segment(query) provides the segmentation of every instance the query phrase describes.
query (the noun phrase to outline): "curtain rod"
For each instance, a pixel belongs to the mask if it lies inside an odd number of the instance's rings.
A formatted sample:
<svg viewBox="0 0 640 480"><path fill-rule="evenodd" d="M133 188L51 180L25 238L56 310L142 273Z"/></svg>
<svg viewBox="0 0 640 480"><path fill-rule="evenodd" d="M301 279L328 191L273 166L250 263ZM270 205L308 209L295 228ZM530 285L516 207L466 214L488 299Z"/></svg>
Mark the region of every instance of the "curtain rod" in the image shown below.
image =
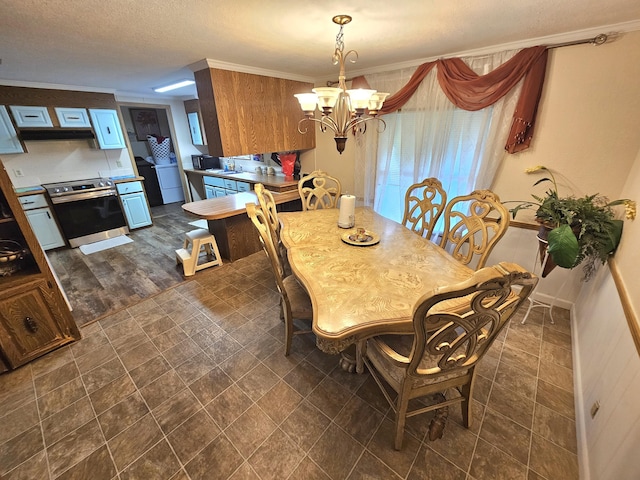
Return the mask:
<svg viewBox="0 0 640 480"><path fill-rule="evenodd" d="M604 34L600 34L592 38L561 43L548 45L546 49L550 49L563 47L576 45L589 43L598 46L606 43L608 39L608 35Z"/></svg>
<svg viewBox="0 0 640 480"><path fill-rule="evenodd" d="M607 34L599 34L592 38L585 39L555 44L548 45L547 49L561 48L562 47L577 45L590 43L591 44L597 46L601 45L607 42L608 38L609 38ZM327 86L333 86L339 83L336 81L326 81ZM346 79L346 81L350 81L353 79Z"/></svg>

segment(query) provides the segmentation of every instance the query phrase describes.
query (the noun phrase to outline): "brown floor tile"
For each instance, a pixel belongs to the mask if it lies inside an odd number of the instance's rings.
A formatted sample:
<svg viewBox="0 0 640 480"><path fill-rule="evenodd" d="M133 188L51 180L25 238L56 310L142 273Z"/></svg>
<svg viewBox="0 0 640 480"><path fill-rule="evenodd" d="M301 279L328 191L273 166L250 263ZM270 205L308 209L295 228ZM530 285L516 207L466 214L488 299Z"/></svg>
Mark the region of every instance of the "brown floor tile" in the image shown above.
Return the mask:
<svg viewBox="0 0 640 480"><path fill-rule="evenodd" d="M67 364L73 360L73 355L69 346L65 346L50 353L45 356L35 360L29 364L33 373L33 376L37 378L47 373L57 369ZM24 373L28 373L28 369L24 368ZM15 371L10 375L15 375Z"/></svg>
<svg viewBox="0 0 640 480"><path fill-rule="evenodd" d="M539 357L537 355L533 355L524 351L513 347L509 345L505 345L502 351L501 361L513 367L516 367L523 371L528 375L537 376L538 372Z"/></svg>
<svg viewBox="0 0 640 480"><path fill-rule="evenodd" d="M576 426L574 421L549 409L542 405L536 404L533 427L533 432L541 437L566 449L573 453L577 453L577 449Z"/></svg>
<svg viewBox="0 0 640 480"><path fill-rule="evenodd" d="M305 398L325 377L323 373L308 362L304 361L296 366L293 370L282 378Z"/></svg>
<svg viewBox="0 0 640 480"><path fill-rule="evenodd" d="M541 350L541 358L554 363L562 366L569 369L572 369L573 361L572 362L571 350L563 347L558 346L548 342L543 342Z"/></svg>
<svg viewBox="0 0 640 480"><path fill-rule="evenodd" d="M479 439L471 465L470 472L473 478L484 479L526 480L527 470L525 465L521 464L511 456L505 453L481 439Z"/></svg>
<svg viewBox="0 0 640 480"><path fill-rule="evenodd" d="M539 436L534 434L532 440L531 451L530 468L534 471L549 479L577 480L579 477L577 455L565 450Z"/></svg>
<svg viewBox="0 0 640 480"><path fill-rule="evenodd" d="M3 475L16 467L26 460L33 456L44 448L41 429L40 425L36 425L27 430L1 445L0 446L0 475Z"/></svg>
<svg viewBox="0 0 640 480"><path fill-rule="evenodd" d="M98 420L105 436L106 440L109 440L128 428L146 415L149 411L139 392L135 392L98 416Z"/></svg>
<svg viewBox="0 0 640 480"><path fill-rule="evenodd" d="M37 396L40 397L65 384L80 376L76 363L72 361L54 370L35 378L35 384Z"/></svg>
<svg viewBox="0 0 640 480"><path fill-rule="evenodd" d="M65 408L87 394L81 379L78 377L67 383L39 398L37 402L41 418L43 419Z"/></svg>
<svg viewBox="0 0 640 480"><path fill-rule="evenodd" d="M352 438L337 426L331 424L309 452L309 456L316 464L321 465L330 478L335 480L338 479L346 478L349 473L358 460L364 448L360 443L354 442Z"/></svg>
<svg viewBox="0 0 640 480"><path fill-rule="evenodd" d="M123 375L110 383L99 389L89 395L97 415L99 415L113 406L136 390L135 386L128 375Z"/></svg>
<svg viewBox="0 0 640 480"><path fill-rule="evenodd" d="M262 480L278 480L286 478L291 474L301 460L305 455L303 451L280 429L276 429L258 448L247 461L259 475Z"/></svg>
<svg viewBox="0 0 640 480"><path fill-rule="evenodd" d="M169 441L180 461L184 464L188 463L191 459L219 435L220 429L204 410L199 410L169 434L167 437Z"/></svg>
<svg viewBox="0 0 640 480"><path fill-rule="evenodd" d="M225 430L225 434L233 444L245 458L251 456L258 446L271 435L277 426L257 405L253 405L228 427ZM247 435L248 430L252 432L251 435Z"/></svg>
<svg viewBox="0 0 640 480"><path fill-rule="evenodd" d="M334 422L359 442L364 445L367 445L369 441L373 436L384 418L383 414L375 409L359 397L354 395L345 403L344 407L336 417Z"/></svg>
<svg viewBox="0 0 640 480"><path fill-rule="evenodd" d="M151 383L159 377L169 371L171 367L167 362L162 355L157 355L129 372L129 373L137 388L142 388Z"/></svg>
<svg viewBox="0 0 640 480"><path fill-rule="evenodd" d="M528 398L534 398L536 389L536 384L537 378L524 372L524 371L507 363L501 362L496 373L495 379L495 383L520 394Z"/></svg>
<svg viewBox="0 0 640 480"><path fill-rule="evenodd" d="M265 394L280 380L277 375L261 363L260 363L239 380L236 382L246 395L254 401L258 400Z"/></svg>
<svg viewBox="0 0 640 480"><path fill-rule="evenodd" d="M122 472L120 474L120 480L127 480L150 479L159 480L169 480L177 472L181 469L181 465L166 441L162 440Z"/></svg>
<svg viewBox="0 0 640 480"><path fill-rule="evenodd" d="M104 439L97 421L92 420L68 435L47 449L47 454L49 462L49 468L54 478L71 467L84 459L104 444Z"/></svg>
<svg viewBox="0 0 640 480"><path fill-rule="evenodd" d="M121 360L128 372L152 359L160 354L158 350L151 340L146 340L135 347L119 355Z"/></svg>
<svg viewBox="0 0 640 480"><path fill-rule="evenodd" d="M328 418L312 405L304 400L287 418L280 427L295 441L295 443L304 450L308 452L324 432L331 422Z"/></svg>
<svg viewBox="0 0 640 480"><path fill-rule="evenodd" d="M148 449L162 439L163 435L156 423L151 414L147 414L130 427L108 441L109 448L112 454L115 464L119 471L123 470L140 456Z"/></svg>
<svg viewBox="0 0 640 480"><path fill-rule="evenodd" d="M219 367L216 367L189 385L191 390L202 404L205 405L216 397L234 383Z"/></svg>
<svg viewBox="0 0 640 480"><path fill-rule="evenodd" d="M50 446L89 421L95 418L91 403L88 396L85 396L80 399L66 408L42 421L42 429L46 445Z"/></svg>
<svg viewBox="0 0 640 480"><path fill-rule="evenodd" d="M330 378L326 377L318 385L306 398L328 417L332 419L338 414L353 395L351 392Z"/></svg>
<svg viewBox="0 0 640 480"><path fill-rule="evenodd" d="M254 355L243 349L241 349L219 364L219 366L233 381L237 381L260 363L260 362Z"/></svg>
<svg viewBox="0 0 640 480"><path fill-rule="evenodd" d="M478 438L478 436L470 430L461 426L454 422L448 422L442 438L435 441L429 441L428 436L425 442L429 447L462 470L467 471L472 460L474 451ZM392 437L389 439L391 443Z"/></svg>
<svg viewBox="0 0 640 480"><path fill-rule="evenodd" d="M348 477L348 480L365 480L375 478L383 478L389 480L400 480L401 478L378 459L366 451L365 451Z"/></svg>
<svg viewBox="0 0 640 480"><path fill-rule="evenodd" d="M541 380L539 380L536 398L536 402L545 406L570 419L575 420L575 410L573 393Z"/></svg>
<svg viewBox="0 0 640 480"><path fill-rule="evenodd" d="M209 403L205 407L209 414L221 428L225 428L238 418L241 415L253 404L252 400L244 394L240 388L233 384Z"/></svg>
<svg viewBox="0 0 640 480"><path fill-rule="evenodd" d="M140 389L140 392L151 409L153 409L165 401L169 397L174 395L185 388L185 384L175 372L174 370L170 370L162 375L146 386Z"/></svg>
<svg viewBox="0 0 640 480"><path fill-rule="evenodd" d="M244 462L233 474L228 480L261 480L259 475L255 471L248 462Z"/></svg>
<svg viewBox="0 0 640 480"><path fill-rule="evenodd" d="M418 453L416 460L409 473L406 480L465 480L466 474L453 464L438 454L424 443Z"/></svg>
<svg viewBox="0 0 640 480"><path fill-rule="evenodd" d="M481 430L479 435L483 440L507 453L524 465L528 463L529 450L531 437L531 430L525 428L488 408L485 413Z"/></svg>
<svg viewBox="0 0 640 480"><path fill-rule="evenodd" d="M540 366L540 371L539 378L544 381L559 387L570 392L573 392L573 372L572 370L556 364L557 363L542 360Z"/></svg>
<svg viewBox="0 0 640 480"><path fill-rule="evenodd" d="M531 428L533 418L534 402L531 398L524 397L518 393L499 385L495 384L492 389L490 398L486 406L501 414L526 428Z"/></svg>
<svg viewBox="0 0 640 480"><path fill-rule="evenodd" d="M32 457L28 459L12 470L8 473L2 476L2 480L20 480L43 479L49 478L48 465L46 459L46 454L45 450L41 450Z"/></svg>
<svg viewBox="0 0 640 480"><path fill-rule="evenodd" d="M224 435L220 435L192 459L185 467L186 470L192 480L226 480L243 462L242 457L238 451ZM213 465L217 466L214 468L210 467Z"/></svg>
<svg viewBox="0 0 640 480"><path fill-rule="evenodd" d="M37 405L35 401L31 401L17 408L11 412L7 412L4 416L0 417L0 444L5 442L34 426L40 422L38 414Z"/></svg>
<svg viewBox="0 0 640 480"><path fill-rule="evenodd" d="M193 414L201 409L201 404L189 389L185 388L153 410L153 414L164 433L167 434L177 427Z"/></svg>
<svg viewBox="0 0 640 480"><path fill-rule="evenodd" d="M304 399L295 390L283 381L279 381L273 388L266 393L263 397L259 399L257 403L261 408L277 425L281 424L300 403Z"/></svg>
<svg viewBox="0 0 640 480"><path fill-rule="evenodd" d="M82 356L76 358L76 363L81 374L85 374L96 367L116 358L116 352L110 343L105 343L95 347L92 351Z"/></svg>
<svg viewBox="0 0 640 480"><path fill-rule="evenodd" d="M403 439L402 450L398 451L394 449L395 429L395 424L387 418L381 424L368 446L368 450L398 474L403 477L407 475L413 463L420 448L420 441L415 438L412 434L406 431Z"/></svg>
<svg viewBox="0 0 640 480"><path fill-rule="evenodd" d="M117 471L105 444L58 477L56 480L85 480L90 478L92 480L112 480L116 475ZM35 479L39 477L31 477Z"/></svg>
<svg viewBox="0 0 640 480"><path fill-rule="evenodd" d="M126 371L120 360L116 358L99 366L82 376L88 393L92 393L110 383L114 380L120 377L126 373Z"/></svg>

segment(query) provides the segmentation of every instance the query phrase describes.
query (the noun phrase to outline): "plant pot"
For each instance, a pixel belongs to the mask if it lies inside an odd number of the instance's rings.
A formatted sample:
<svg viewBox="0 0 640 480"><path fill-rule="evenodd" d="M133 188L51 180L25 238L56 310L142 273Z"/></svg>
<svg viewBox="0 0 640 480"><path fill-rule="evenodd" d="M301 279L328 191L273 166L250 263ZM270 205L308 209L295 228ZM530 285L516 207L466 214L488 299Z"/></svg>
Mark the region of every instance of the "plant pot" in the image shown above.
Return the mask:
<svg viewBox="0 0 640 480"><path fill-rule="evenodd" d="M547 249L548 245L547 237L552 228L546 226L542 224L539 227L537 238L538 239L539 255L540 263L542 270L541 277L544 278L557 266L550 255L546 256Z"/></svg>

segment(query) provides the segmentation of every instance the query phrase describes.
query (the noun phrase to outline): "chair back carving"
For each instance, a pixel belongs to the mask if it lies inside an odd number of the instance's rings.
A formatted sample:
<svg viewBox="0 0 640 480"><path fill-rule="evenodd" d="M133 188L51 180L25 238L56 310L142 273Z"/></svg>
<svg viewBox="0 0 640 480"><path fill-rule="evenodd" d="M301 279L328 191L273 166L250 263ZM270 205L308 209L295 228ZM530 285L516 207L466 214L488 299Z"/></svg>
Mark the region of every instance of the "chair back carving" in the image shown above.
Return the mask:
<svg viewBox="0 0 640 480"><path fill-rule="evenodd" d="M339 180L320 170L316 170L301 178L298 184L298 188L302 203L303 211L321 208L337 208L338 200L341 195L341 185Z"/></svg>
<svg viewBox="0 0 640 480"><path fill-rule="evenodd" d="M264 250L271 263L278 290L282 296L283 300L290 310L290 306L286 290L284 287L284 280L285 276L284 267L281 262L274 240L269 217L264 210L253 203L246 203L246 209L248 215L259 234L259 239Z"/></svg>
<svg viewBox="0 0 640 480"><path fill-rule="evenodd" d="M505 233L509 225L509 214L497 195L489 190L478 190L467 195L455 197L447 205L444 212L444 232L440 246L450 252L452 256L461 263L466 265L477 259L476 269L483 268L490 253L498 241Z"/></svg>
<svg viewBox="0 0 640 480"><path fill-rule="evenodd" d="M495 266L480 269L468 280L459 284L440 288L433 294L427 294L420 299L414 309L413 318L415 336L410 361L407 367L407 377L448 375L459 373L464 373L481 359L495 339L517 309L529 296L538 279L529 272L514 264L503 262ZM470 309L463 313L444 312L442 303L453 298L469 297ZM513 293L513 286L521 287L517 294ZM430 368L424 369L426 358L427 362Z"/></svg>
<svg viewBox="0 0 640 480"><path fill-rule="evenodd" d="M258 200L260 207L264 213L269 224L271 234L274 245L285 274L289 273L289 267L286 255L286 249L282 243L280 234L281 228L276 206L272 193L264 187L262 183L257 183L254 187L254 192Z"/></svg>
<svg viewBox="0 0 640 480"><path fill-rule="evenodd" d="M435 178L431 177L423 180L422 182L411 185L406 191L405 196L404 214L402 224L411 230L428 239L431 239L434 227L444 210L446 203L447 196L440 181Z"/></svg>

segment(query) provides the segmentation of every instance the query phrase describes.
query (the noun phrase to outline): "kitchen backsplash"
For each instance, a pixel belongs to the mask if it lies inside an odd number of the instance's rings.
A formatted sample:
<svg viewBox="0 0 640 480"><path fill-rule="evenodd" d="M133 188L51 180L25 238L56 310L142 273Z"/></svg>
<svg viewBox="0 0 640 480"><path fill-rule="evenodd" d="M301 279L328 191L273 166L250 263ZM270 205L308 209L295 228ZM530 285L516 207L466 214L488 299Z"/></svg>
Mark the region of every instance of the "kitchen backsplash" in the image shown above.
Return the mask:
<svg viewBox="0 0 640 480"><path fill-rule="evenodd" d="M15 188L72 180L93 178L102 176L107 177L132 174L133 170L127 149L104 150L92 148L88 140L57 140L53 141L33 141L27 142L28 153L16 154L2 154L2 160Z"/></svg>

